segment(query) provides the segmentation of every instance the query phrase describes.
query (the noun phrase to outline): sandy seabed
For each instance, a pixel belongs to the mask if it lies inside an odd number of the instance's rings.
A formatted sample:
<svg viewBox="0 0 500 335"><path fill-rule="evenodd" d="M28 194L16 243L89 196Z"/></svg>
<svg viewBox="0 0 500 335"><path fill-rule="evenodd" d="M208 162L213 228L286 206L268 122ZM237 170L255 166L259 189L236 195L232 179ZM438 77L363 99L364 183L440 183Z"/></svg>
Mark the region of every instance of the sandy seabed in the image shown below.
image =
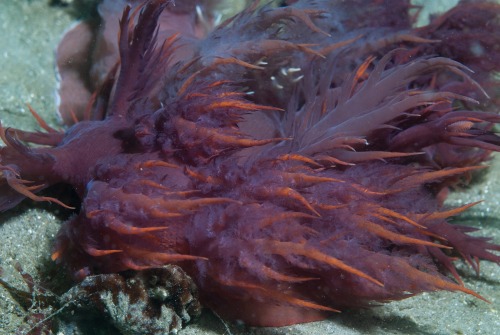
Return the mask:
<svg viewBox="0 0 500 335"><path fill-rule="evenodd" d="M259 334L264 335L283 334L335 334L339 335L370 334L415 334L438 335L500 334L500 266L482 261L480 278L466 265L459 265L459 271L466 286L487 298L490 304L464 294L447 292L428 293L409 299L368 310L346 311L325 321L282 328L250 328L224 323L211 313L205 312L198 322L189 326L178 334L197 334ZM38 129L35 121L27 109L26 103L30 104L53 126L60 127L55 112L54 93L56 85L54 66L54 49L63 32L74 22L74 17L61 7L51 7L48 0L0 0L0 13L1 37L0 44L0 118L3 125L24 129ZM15 209L0 215L0 265L4 270L3 278L16 287L27 290L21 277L13 266L17 262L36 279L48 281L64 276L56 272L62 270L50 262L51 245L61 223L57 210L49 206L33 206L33 202L27 202ZM449 200L449 205L460 205L479 200L485 200L454 221L481 228L480 235L494 238L495 243L500 243L500 155L497 154L491 162L491 167L482 180L466 190L453 193ZM0 285L0 334L15 334L20 327L26 328L25 320L27 313L4 288ZM449 5L457 1L422 1L428 3ZM71 333L66 330L63 335L78 334L87 335L75 328Z"/></svg>

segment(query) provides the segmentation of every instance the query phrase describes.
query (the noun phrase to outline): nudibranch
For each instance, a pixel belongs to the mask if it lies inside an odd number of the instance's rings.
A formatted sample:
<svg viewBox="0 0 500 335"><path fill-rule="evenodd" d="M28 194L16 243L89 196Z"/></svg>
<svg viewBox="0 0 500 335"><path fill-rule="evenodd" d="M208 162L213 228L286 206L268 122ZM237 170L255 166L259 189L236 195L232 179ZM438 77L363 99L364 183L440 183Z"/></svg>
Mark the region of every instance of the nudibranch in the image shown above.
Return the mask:
<svg viewBox="0 0 500 335"><path fill-rule="evenodd" d="M119 28L118 40L109 42L101 28L91 31L113 50L106 59L93 48L84 74L60 57L62 87L61 114L66 123L78 121L64 132L51 128L32 111L45 132L30 132L1 127L0 135L5 145L0 150L0 210L12 208L25 198L67 206L64 201L43 195L43 189L60 183L72 186L82 201L78 212L60 228L52 258L66 266L78 280L93 274L157 268L172 263L179 265L196 281L203 302L224 318L261 326L278 326L324 319L338 310L405 298L423 292L441 290L460 291L485 299L463 285L453 263L460 257L479 272L479 259L500 263L499 247L486 238L469 235L473 228L448 223L448 219L472 207L447 208L442 205L448 190L482 166L491 151L500 151L500 139L492 129L500 120L498 112L499 84L493 73L500 71L500 5L485 1L464 1L423 28L414 28L415 17L409 0L291 1L282 7L258 6L258 2L215 27L212 19L202 20L196 9L213 6L213 1L187 1L185 7L175 9L171 1L151 0L126 2L118 24L104 19L106 0L101 6L102 23ZM87 78L78 88L85 91L87 98L68 100L66 78ZM89 39L75 51L89 48ZM64 42L58 50L72 49Z"/></svg>

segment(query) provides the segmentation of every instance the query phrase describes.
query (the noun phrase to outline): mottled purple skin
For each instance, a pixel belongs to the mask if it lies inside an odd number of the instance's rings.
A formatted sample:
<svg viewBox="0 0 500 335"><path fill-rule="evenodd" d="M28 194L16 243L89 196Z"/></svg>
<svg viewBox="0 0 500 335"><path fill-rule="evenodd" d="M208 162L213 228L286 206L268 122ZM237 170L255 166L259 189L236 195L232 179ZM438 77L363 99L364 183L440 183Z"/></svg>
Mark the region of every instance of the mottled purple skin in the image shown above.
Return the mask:
<svg viewBox="0 0 500 335"><path fill-rule="evenodd" d="M483 55L476 54L478 42L484 48L500 44L499 27L500 6L481 1L467 1L424 28L412 29L408 1L297 1L285 8L251 7L218 27L204 39L187 42L182 37L156 36L157 21L166 4L160 0L147 2L134 20L128 7L123 13L117 46L121 61L106 74L90 104L88 117L61 134L46 126L44 134L2 128L1 169L0 209L7 210L23 199L58 201L35 193L58 182L73 185L82 200L81 211L61 227L53 256L80 279L90 274L154 268L176 261L193 277L206 304L225 318L262 326L278 326L322 319L339 309L399 299L426 291L453 290L482 297L463 286L452 262L458 254L478 272L479 258L500 263L499 246L484 238L467 235L474 229L448 224L447 219L469 208L441 209L448 188L478 169L491 150L500 151L500 138L488 129L500 120L494 102L499 96L488 70L500 70L500 50L493 48ZM185 59L176 54L187 47L194 55ZM20 142L42 143L47 146L30 149ZM482 13L485 21L473 19ZM35 189L26 180L35 181Z"/></svg>

